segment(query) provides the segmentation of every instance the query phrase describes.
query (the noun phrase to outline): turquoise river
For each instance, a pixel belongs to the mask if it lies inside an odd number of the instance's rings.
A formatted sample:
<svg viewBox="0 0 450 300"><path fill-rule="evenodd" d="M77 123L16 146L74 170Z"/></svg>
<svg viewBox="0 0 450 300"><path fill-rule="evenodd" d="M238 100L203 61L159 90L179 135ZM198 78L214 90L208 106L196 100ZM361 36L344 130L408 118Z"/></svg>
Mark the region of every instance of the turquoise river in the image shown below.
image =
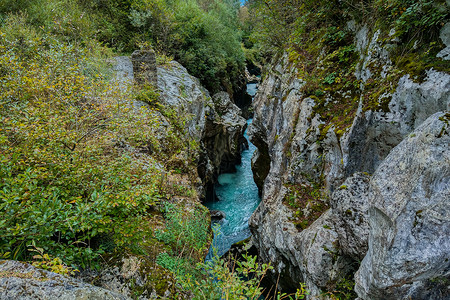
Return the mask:
<svg viewBox="0 0 450 300"><path fill-rule="evenodd" d="M218 178L218 182L215 186L215 199L204 204L211 210L219 210L225 213L226 217L220 221L214 221L213 226L217 223L221 227L216 231L212 247L216 248L219 256L223 255L230 247L233 244L249 237L250 233L248 222L250 217L259 204L260 200L258 193L258 189L253 179L253 174L251 168L251 159L256 147L249 141L249 148L241 153L242 157L241 164L236 167L236 172L221 174ZM247 84L247 91L253 98L256 93L256 84ZM206 259L209 260L212 254L212 248ZM251 124L252 119L249 119L246 123ZM247 130L244 135L248 141Z"/></svg>

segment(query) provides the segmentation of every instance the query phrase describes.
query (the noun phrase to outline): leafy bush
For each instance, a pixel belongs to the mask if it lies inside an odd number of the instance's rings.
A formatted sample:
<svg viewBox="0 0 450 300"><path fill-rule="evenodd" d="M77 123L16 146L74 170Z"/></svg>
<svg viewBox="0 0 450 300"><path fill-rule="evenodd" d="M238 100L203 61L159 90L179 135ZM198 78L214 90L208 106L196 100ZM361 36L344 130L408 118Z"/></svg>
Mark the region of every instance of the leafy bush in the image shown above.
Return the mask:
<svg viewBox="0 0 450 300"><path fill-rule="evenodd" d="M204 248L208 243L210 236L209 225L206 220L207 210L204 208L197 207L195 208L187 214L185 210L165 201L163 211L166 220L165 229L162 231L156 231L156 238L171 246L175 253L182 255L185 251L189 252L193 249L198 252L204 253L206 249Z"/></svg>
<svg viewBox="0 0 450 300"><path fill-rule="evenodd" d="M198 280L189 275L183 276L180 280L184 289L191 292L194 299L258 299L262 294L263 289L260 285L260 282L268 270L273 268L265 264L259 265L256 261L256 257L248 256L244 254L244 261L235 261L236 265L230 269L226 261L215 256L212 261L199 264L197 268L204 277Z"/></svg>
<svg viewBox="0 0 450 300"><path fill-rule="evenodd" d="M176 25L174 29L174 50L175 58L179 60L194 76L198 77L205 86L210 90L215 91L219 90L223 87L232 86L233 78L238 76L244 65L244 57L240 42L240 32L237 26L238 22L237 17L237 8L226 4L226 2L214 1L208 5L208 10L204 11L195 0L179 1L175 7L174 21Z"/></svg>
<svg viewBox="0 0 450 300"><path fill-rule="evenodd" d="M155 89L155 88L149 85L144 85L146 86L141 87L135 97L137 99L136 100L144 102L153 107L158 108L162 105L158 103L159 95L159 94Z"/></svg>
<svg viewBox="0 0 450 300"><path fill-rule="evenodd" d="M28 259L26 247L33 242L51 256L59 257L66 263L88 266L104 252L104 246L95 240L103 234L113 235L116 247L122 247L140 240L139 228L151 209L159 203L160 170L152 167L151 158L136 159L114 147L115 140L136 147L156 141L153 132L160 124L151 111L143 107L138 113L127 105L119 105L119 91L102 78L104 73L101 65L93 64L88 50L78 45L67 44L56 39L51 35L38 32L26 24L26 16L10 15L0 30L0 129L0 212L3 217L0 221L0 252L11 252L14 259Z"/></svg>

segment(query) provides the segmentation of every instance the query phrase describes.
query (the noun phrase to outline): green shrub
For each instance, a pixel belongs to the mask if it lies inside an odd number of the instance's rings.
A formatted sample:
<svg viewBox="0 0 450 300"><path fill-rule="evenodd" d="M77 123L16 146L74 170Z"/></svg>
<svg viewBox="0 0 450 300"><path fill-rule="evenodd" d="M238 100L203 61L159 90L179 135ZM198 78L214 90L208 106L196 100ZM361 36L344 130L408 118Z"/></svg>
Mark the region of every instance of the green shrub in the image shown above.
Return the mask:
<svg viewBox="0 0 450 300"><path fill-rule="evenodd" d="M158 103L159 98L159 94L155 89L154 87L147 85L144 86L139 88L138 92L135 96L136 100L144 102L153 107L158 108L162 106Z"/></svg>
<svg viewBox="0 0 450 300"><path fill-rule="evenodd" d="M199 207L192 208L192 210L188 212L179 206L167 202L163 204L163 214L164 212L166 222L164 230L156 232L156 238L161 241L171 246L175 253L189 252L193 249L196 251L203 253L210 238L209 223L208 225L206 216L208 212L205 208Z"/></svg>
<svg viewBox="0 0 450 300"><path fill-rule="evenodd" d="M69 265L76 264L85 267L93 265L104 252L105 246L97 242L100 236L106 234L111 235L117 248L140 242L141 235L138 229L148 216L148 212L159 203L160 195L158 185L161 172L151 160L133 158L125 152L119 152L111 142L118 139L134 148L156 142L153 132L157 129L159 123L149 109L131 110L128 105L117 105L119 90L104 79L99 65L93 63L92 54L85 48L66 43L44 33L39 33L27 24L25 15L10 15L0 30L0 193L0 253L10 252L13 259L28 259L27 246L33 243L51 256L60 258Z"/></svg>

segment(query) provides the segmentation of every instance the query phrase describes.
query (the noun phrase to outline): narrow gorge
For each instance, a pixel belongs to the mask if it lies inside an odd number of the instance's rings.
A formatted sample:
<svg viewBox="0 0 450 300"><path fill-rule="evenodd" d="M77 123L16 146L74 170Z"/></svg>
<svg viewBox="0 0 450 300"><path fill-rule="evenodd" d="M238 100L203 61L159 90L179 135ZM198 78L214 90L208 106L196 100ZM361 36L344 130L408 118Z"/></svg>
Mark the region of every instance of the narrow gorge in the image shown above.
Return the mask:
<svg viewBox="0 0 450 300"><path fill-rule="evenodd" d="M147 299L240 300L244 299L371 300L450 300L450 0L404 0L142 0L98 1L4 0L0 7L0 299Z"/></svg>
<svg viewBox="0 0 450 300"><path fill-rule="evenodd" d="M224 173L219 176L215 185L214 194L205 204L212 212L213 224L220 226L215 233L215 237L212 243L212 247L206 259L211 259L215 251L217 251L217 255L222 256L228 251L233 244L240 242L249 238L250 234L248 223L250 217L256 209L260 202L260 198L258 188L253 179L253 174L251 168L251 160L256 148L251 142L247 142L247 148L241 152L241 162L233 173ZM247 91L251 97L255 96L257 89L257 83L249 83L247 86ZM252 118L247 121L247 127L251 124ZM247 132L244 132L244 138L248 139Z"/></svg>

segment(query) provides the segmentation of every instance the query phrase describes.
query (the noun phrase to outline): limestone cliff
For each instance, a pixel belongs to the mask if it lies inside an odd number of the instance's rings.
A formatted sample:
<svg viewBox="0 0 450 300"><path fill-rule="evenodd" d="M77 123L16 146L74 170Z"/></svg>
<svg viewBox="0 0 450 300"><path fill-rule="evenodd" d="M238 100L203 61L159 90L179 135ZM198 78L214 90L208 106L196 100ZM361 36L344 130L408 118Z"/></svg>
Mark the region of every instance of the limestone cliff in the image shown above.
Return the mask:
<svg viewBox="0 0 450 300"><path fill-rule="evenodd" d="M206 196L220 173L232 170L240 161L240 153L246 145L246 141L243 135L247 125L246 121L241 115L241 111L233 102L228 94L224 92L220 92L212 96L200 83L198 79L193 76L179 63L172 61L156 66L155 56L147 53L153 51L134 51L132 58L134 66L129 58L125 57L119 58L119 67L115 69L119 74L119 81L125 81L128 75L128 81L134 77L139 78L138 82L156 85L159 95L159 100L179 122L184 129L185 133L195 143L187 148L193 152L197 151L198 170L199 176L202 180L202 184L197 187L201 189L201 195ZM155 111L167 129L172 126L161 112ZM180 152L178 163L185 164L189 154ZM159 132L159 139L166 135L168 130ZM145 103L134 103L136 107Z"/></svg>
<svg viewBox="0 0 450 300"><path fill-rule="evenodd" d="M346 27L354 36L353 46L356 52L352 74L356 79L354 84L343 84L332 76L326 80L329 88L313 93L306 93L309 82L303 76L290 55L285 55L277 59L266 71L254 103L255 118L248 131L252 141L259 149L253 160L255 179L262 192L262 202L250 220L254 243L262 259L273 264L275 268L274 281L280 276L279 287L288 289L297 287L298 282L306 282L311 297L333 293L347 281L354 281L353 274L359 267L359 262L367 253L373 253L373 240L380 231L376 222L368 219L369 211L375 211L374 191L368 188L374 184L372 176L395 147L430 116L437 112L448 110L450 106L450 71L427 69L420 75L400 71L392 62L392 49L396 41L392 32L387 33L350 22ZM364 277L382 262L373 262L378 256L364 259L364 271L360 271L358 294L365 299L372 299L374 294L383 296L381 282ZM441 161L446 172L443 182L435 176L427 177L431 194L440 190L441 185L448 179L449 162L448 158ZM412 295L406 286L415 280L398 275L394 280L398 285L403 277L405 287L397 287L405 295ZM316 61L319 68L326 68L326 61L335 54L320 53ZM413 154L405 154L403 164L414 165ZM444 263L444 254L435 254L439 256L434 258ZM448 43L443 32L441 36L444 44ZM410 212L405 218L414 218L414 213ZM408 180L404 178L392 177L392 180ZM448 279L448 273L440 274L444 277ZM428 280L433 277L430 270Z"/></svg>
<svg viewBox="0 0 450 300"><path fill-rule="evenodd" d="M161 92L161 99L162 103L172 108L180 118L184 120L186 133L196 140L200 147L198 162L198 172L208 193L220 173L232 170L240 161L240 154L245 144L245 139L243 135L247 125L246 121L241 115L240 110L232 101L227 93L219 92L211 97L208 91L200 85L198 79L189 74L185 68L178 63L174 61L165 66L158 67L157 72L158 88Z"/></svg>
<svg viewBox="0 0 450 300"><path fill-rule="evenodd" d="M356 275L356 290L362 299L448 299L450 295L448 287L450 275L450 202L450 147L450 113L435 113L391 151L370 180L368 220L370 226L368 244L368 251Z"/></svg>

